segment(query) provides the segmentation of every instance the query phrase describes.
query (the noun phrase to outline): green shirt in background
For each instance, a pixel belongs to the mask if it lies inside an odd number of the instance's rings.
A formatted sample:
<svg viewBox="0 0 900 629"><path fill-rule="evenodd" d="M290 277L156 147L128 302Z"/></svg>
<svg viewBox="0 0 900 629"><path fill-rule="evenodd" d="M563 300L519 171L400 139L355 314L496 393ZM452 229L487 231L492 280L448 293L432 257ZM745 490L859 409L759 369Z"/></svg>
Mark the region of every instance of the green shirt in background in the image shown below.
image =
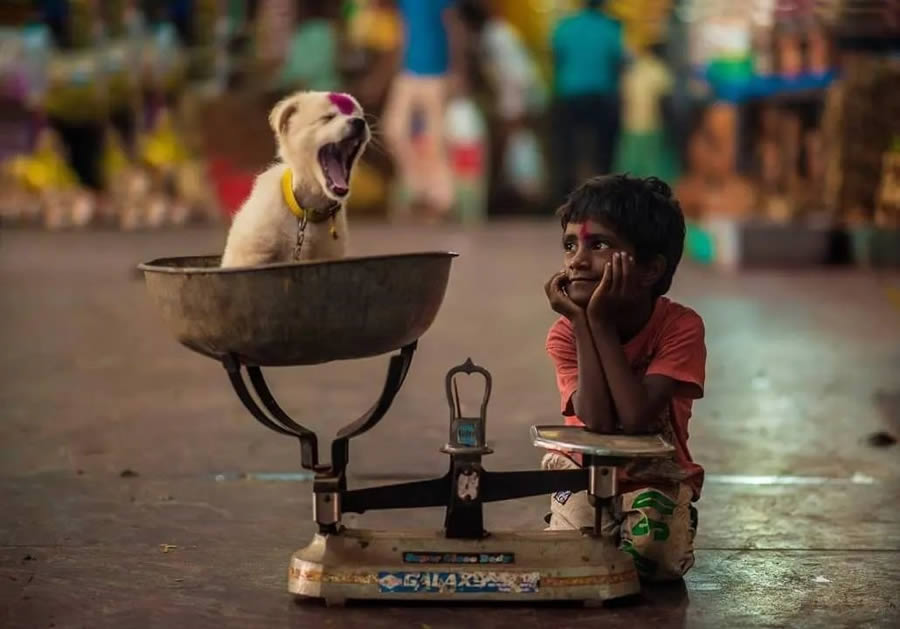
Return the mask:
<svg viewBox="0 0 900 629"><path fill-rule="evenodd" d="M582 95L615 95L618 90L621 67L625 59L625 51L621 24L598 10L585 9L560 20L552 33L552 45L554 68L554 90L557 96L563 98Z"/></svg>
<svg viewBox="0 0 900 629"><path fill-rule="evenodd" d="M336 30L331 21L324 19L307 19L300 24L292 36L288 45L287 54L278 79L279 86L286 89L305 89L319 91L339 91L341 82L337 69L338 42Z"/></svg>

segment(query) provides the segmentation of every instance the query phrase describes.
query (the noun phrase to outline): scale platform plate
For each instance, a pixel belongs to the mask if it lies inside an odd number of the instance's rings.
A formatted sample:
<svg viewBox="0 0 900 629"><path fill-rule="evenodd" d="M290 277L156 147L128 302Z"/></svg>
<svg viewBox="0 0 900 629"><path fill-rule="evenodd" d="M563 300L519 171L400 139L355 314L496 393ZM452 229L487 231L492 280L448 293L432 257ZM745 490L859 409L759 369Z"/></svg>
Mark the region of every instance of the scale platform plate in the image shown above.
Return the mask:
<svg viewBox="0 0 900 629"><path fill-rule="evenodd" d="M615 459L654 458L671 456L675 450L674 446L658 434L638 435L601 434L592 432L578 426L556 425L533 425L530 431L533 445L542 448L587 454L602 458Z"/></svg>
<svg viewBox="0 0 900 629"><path fill-rule="evenodd" d="M366 358L394 351L419 339L433 323L444 298L452 260L457 254L449 252L423 252L308 262L287 263L220 269L220 256L161 258L139 265L152 299L179 342L198 353L220 360L234 354L243 364L261 366L313 365L336 360Z"/></svg>
<svg viewBox="0 0 900 629"><path fill-rule="evenodd" d="M322 598L329 605L340 605L349 600L371 600L375 599L455 601L603 601L637 594L641 587L631 556L617 549L611 540L570 531L495 532L481 540L446 539L440 531L382 531L359 529L346 529L338 535L317 534L309 545L291 556L288 591L301 597Z"/></svg>

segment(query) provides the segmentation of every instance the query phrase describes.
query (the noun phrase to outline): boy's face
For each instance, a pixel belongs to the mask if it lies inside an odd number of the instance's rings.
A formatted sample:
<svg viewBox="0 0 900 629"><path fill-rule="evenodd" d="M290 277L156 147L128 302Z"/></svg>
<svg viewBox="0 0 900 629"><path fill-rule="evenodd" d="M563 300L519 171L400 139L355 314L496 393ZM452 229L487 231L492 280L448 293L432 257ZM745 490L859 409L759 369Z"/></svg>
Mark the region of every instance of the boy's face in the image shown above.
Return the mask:
<svg viewBox="0 0 900 629"><path fill-rule="evenodd" d="M617 251L623 251L634 257L635 251L633 245L602 224L591 220L581 223L569 222L563 234L563 245L565 270L568 282L565 290L574 303L582 307L586 307L594 291L602 278L605 265L612 260L612 254Z"/></svg>

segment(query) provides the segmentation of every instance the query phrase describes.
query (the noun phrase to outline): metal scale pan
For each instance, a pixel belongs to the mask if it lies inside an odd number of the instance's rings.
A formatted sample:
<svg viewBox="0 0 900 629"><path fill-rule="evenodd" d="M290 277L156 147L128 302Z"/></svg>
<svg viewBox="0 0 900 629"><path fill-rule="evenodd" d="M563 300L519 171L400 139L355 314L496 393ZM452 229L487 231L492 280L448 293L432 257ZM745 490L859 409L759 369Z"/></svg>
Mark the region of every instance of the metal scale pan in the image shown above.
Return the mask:
<svg viewBox="0 0 900 629"><path fill-rule="evenodd" d="M219 256L161 258L141 265L149 293L177 340L192 350L218 360L233 354L243 365L268 366L310 365L337 360L366 358L397 350L417 340L432 325L445 295L454 252L426 252L311 262L285 263L242 268L219 268Z"/></svg>

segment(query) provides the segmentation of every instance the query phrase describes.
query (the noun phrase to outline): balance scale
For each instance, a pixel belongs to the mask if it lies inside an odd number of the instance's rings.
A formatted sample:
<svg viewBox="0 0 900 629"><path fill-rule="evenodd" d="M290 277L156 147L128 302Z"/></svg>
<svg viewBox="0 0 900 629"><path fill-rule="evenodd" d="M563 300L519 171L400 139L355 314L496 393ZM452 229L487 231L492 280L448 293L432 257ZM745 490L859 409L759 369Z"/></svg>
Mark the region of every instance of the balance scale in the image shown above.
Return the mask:
<svg viewBox="0 0 900 629"><path fill-rule="evenodd" d="M408 374L417 343L435 319L446 290L453 253L429 252L221 269L218 256L163 258L140 265L149 294L181 344L222 364L238 397L253 417L269 429L299 440L301 467L313 472L313 518L318 529L309 544L291 555L287 590L300 597L322 598L329 607L353 599L512 601L567 600L602 601L637 594L641 588L632 557L618 548L618 539L602 534L604 513L616 494L616 469L634 458L670 457L675 449L659 436L602 435L566 425L531 426L534 446L583 455L582 469L493 472L483 468L482 457L493 452L486 444L486 410L493 382L489 371L469 360L449 370L444 381L450 412L449 440L440 450L449 456L449 470L441 478L360 489L347 488L350 440L374 428L385 415ZM286 415L269 390L260 367L306 365L376 356L392 352L380 397L365 414L339 430L331 446L331 463L320 463L317 434ZM595 526L583 530L485 531L482 518L485 503L585 489L595 510ZM342 516L374 510L446 507L443 530L376 530L348 528ZM484 393L479 416L463 417L455 380L462 374L482 377Z"/></svg>

